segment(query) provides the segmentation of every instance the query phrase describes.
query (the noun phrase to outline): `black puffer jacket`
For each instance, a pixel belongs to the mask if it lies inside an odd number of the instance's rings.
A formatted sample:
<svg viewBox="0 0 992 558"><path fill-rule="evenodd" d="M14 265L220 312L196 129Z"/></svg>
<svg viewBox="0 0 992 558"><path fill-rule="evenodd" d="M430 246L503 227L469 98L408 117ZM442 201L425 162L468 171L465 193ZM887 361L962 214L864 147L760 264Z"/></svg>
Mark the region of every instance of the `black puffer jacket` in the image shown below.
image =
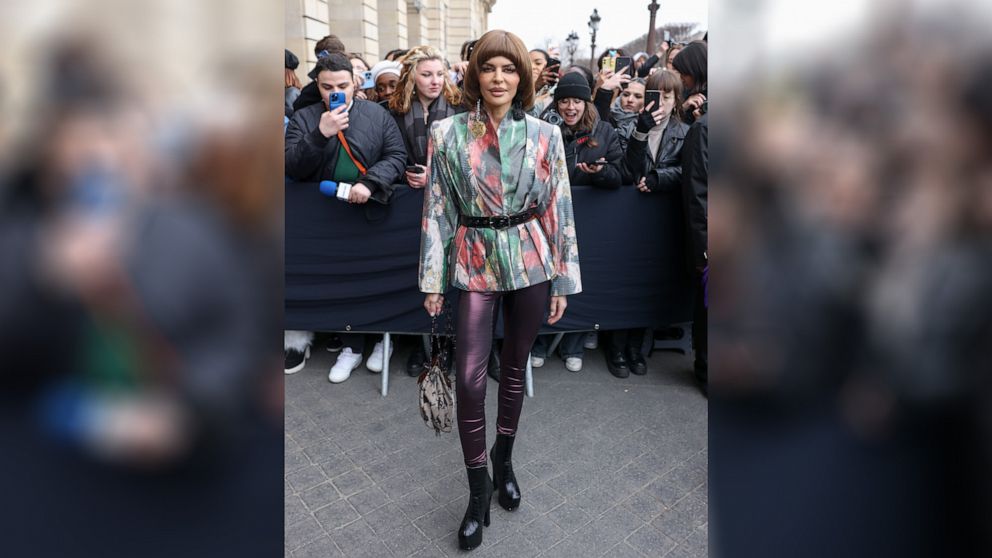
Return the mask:
<svg viewBox="0 0 992 558"><path fill-rule="evenodd" d="M356 99L350 110L349 127L343 132L353 154L367 169L367 174L356 181L367 186L371 190L373 199L381 203L387 203L395 185L403 174L407 157L402 136L392 116L383 108L372 102ZM295 113L287 126L285 144L285 169L287 176L298 181L316 182L333 179L333 172L341 150L336 137L324 138L319 129L319 121L325 109L323 103L309 106Z"/></svg>
<svg viewBox="0 0 992 558"><path fill-rule="evenodd" d="M626 139L627 147L622 166L624 182L636 183L643 177L648 177L648 185L652 191L669 192L680 192L682 173L681 153L688 127L673 116L669 118L656 156L650 155L647 139L640 140L634 137L636 120L629 121L619 128L618 133Z"/></svg>
<svg viewBox="0 0 992 558"><path fill-rule="evenodd" d="M618 136L612 127L598 118L591 134L574 134L566 128L562 126L562 133L570 184L574 186L579 185L586 185L605 188L617 188L623 183L621 165L623 154ZM579 170L576 166L580 162L590 163L601 158L606 159L607 163L598 173L591 174Z"/></svg>

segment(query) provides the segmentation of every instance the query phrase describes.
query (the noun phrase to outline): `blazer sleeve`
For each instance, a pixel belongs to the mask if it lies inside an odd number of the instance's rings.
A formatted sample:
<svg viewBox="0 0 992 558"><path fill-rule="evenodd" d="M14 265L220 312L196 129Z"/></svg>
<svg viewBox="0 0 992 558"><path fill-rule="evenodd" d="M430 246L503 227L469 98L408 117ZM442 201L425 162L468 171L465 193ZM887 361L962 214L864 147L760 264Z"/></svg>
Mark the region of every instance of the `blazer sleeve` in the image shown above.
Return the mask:
<svg viewBox="0 0 992 558"><path fill-rule="evenodd" d="M305 117L309 115L310 111L303 110L295 113L288 124L285 134L285 174L296 181L314 180L320 173L327 160L327 153L326 149L329 139L323 136L319 130L319 125L314 125L312 129Z"/></svg>
<svg viewBox="0 0 992 558"><path fill-rule="evenodd" d="M431 126L428 143L427 166L428 183L424 193L419 273L419 287L421 292L443 294L447 289L448 284L451 243L457 226L458 212L453 193L454 180L447 162L443 140L438 121Z"/></svg>
<svg viewBox="0 0 992 558"><path fill-rule="evenodd" d="M552 280L551 296L560 296L580 293L582 289L579 264L576 233L568 173L565 163L564 145L559 127L553 127L547 154L550 175L549 180L550 192L548 202L539 218L550 245L555 272L555 276ZM544 164L538 160L539 165Z"/></svg>
<svg viewBox="0 0 992 558"><path fill-rule="evenodd" d="M623 182L623 175L621 167L624 156L617 133L609 126L602 123L601 125L605 131L603 137L607 145L605 157L607 163L600 172L590 175L590 180L592 185L597 187L614 189L620 187Z"/></svg>

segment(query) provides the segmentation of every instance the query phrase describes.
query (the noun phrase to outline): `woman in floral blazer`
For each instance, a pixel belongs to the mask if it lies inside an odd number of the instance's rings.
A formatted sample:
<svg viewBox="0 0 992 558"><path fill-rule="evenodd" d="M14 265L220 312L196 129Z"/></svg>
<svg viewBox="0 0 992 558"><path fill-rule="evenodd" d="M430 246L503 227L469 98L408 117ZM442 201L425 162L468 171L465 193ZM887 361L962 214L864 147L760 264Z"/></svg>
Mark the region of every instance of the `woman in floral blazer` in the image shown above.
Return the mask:
<svg viewBox="0 0 992 558"><path fill-rule="evenodd" d="M475 45L464 82L464 98L471 111L432 124L429 145L429 181L424 204L419 282L429 314L436 315L441 311L444 292L451 286L462 290L457 318L456 387L458 429L470 485L470 502L458 534L461 548L468 550L481 544L483 524L488 525L488 508L494 484L488 477L485 432L486 369L492 338L492 326L497 304L503 303L505 334L502 352L496 441L491 453L499 503L509 511L518 507L521 494L512 470L511 453L524 396L524 366L550 301L549 324L558 321L566 308L565 296L582 291L569 183L561 134L557 127L524 114L534 103L529 53L518 37L498 29L485 34Z"/></svg>

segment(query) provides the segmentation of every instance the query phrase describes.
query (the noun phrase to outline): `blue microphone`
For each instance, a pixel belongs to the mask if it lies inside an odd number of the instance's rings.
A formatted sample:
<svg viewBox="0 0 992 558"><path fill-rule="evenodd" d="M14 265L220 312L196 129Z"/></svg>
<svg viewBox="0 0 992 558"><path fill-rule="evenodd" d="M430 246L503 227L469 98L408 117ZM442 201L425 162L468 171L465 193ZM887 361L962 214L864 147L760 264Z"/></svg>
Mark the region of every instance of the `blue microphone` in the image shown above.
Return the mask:
<svg viewBox="0 0 992 558"><path fill-rule="evenodd" d="M320 192L326 196L331 197L336 197L336 193L338 186L337 182L328 180L320 181L319 188Z"/></svg>

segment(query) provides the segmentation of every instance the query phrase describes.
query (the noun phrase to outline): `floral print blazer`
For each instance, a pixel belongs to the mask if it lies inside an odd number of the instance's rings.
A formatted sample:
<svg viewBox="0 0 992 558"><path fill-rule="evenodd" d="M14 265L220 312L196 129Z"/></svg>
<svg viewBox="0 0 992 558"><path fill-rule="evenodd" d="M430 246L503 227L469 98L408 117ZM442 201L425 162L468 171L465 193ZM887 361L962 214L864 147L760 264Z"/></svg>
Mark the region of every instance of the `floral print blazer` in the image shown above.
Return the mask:
<svg viewBox="0 0 992 558"><path fill-rule="evenodd" d="M463 290L488 292L515 290L551 280L551 295L567 295L582 292L572 202L561 133L558 127L529 116L515 121L509 112L494 130L489 117L485 117L485 132L478 137L468 128L474 113L462 113L434 123L431 127L428 150L428 185L424 198L419 276L420 291L427 293L444 293L449 285ZM459 224L459 215L476 216L513 215L537 207L537 218L516 226L503 229L465 227Z"/></svg>

